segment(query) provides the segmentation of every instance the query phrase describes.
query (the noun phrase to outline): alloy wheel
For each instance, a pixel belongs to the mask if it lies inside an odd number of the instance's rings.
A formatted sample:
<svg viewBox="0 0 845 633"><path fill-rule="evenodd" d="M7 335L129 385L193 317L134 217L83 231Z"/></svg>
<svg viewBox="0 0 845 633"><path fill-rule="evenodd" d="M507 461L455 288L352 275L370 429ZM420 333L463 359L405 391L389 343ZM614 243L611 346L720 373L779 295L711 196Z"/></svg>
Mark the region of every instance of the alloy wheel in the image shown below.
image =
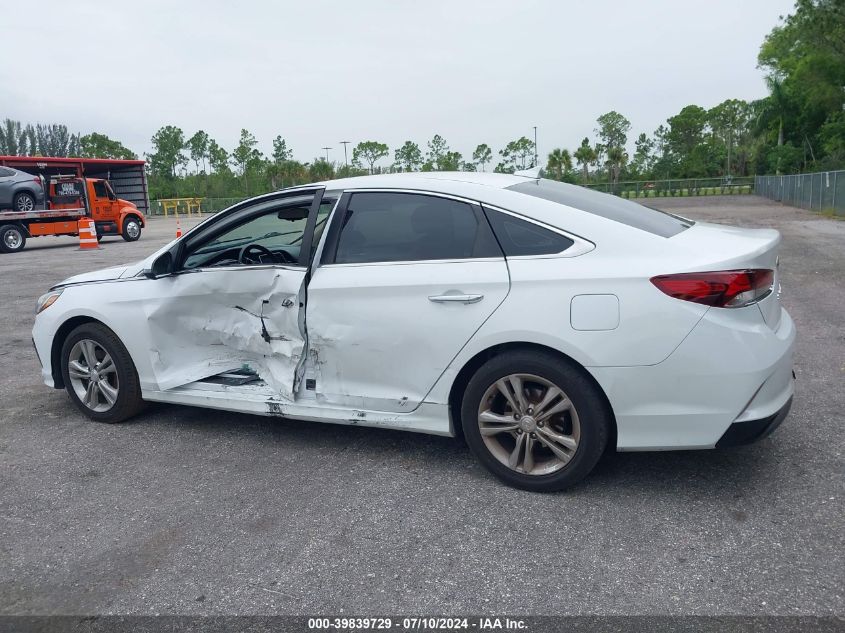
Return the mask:
<svg viewBox="0 0 845 633"><path fill-rule="evenodd" d="M530 475L546 475L559 471L570 462L578 449L581 428L577 412L572 402L561 388L546 379L532 374L510 374L490 385L481 400L478 411L478 424L482 439L488 450L500 463L517 472Z"/></svg>
<svg viewBox="0 0 845 633"><path fill-rule="evenodd" d="M81 339L74 344L70 351L68 359L68 373L72 387L79 400L90 410L98 412L106 412L113 407L118 397L119 385L117 370L113 360L107 351L96 341L89 339Z"/></svg>
<svg viewBox="0 0 845 633"><path fill-rule="evenodd" d="M34 206L34 201L32 197L28 195L20 195L17 199L17 210L23 212L28 212L33 210Z"/></svg>

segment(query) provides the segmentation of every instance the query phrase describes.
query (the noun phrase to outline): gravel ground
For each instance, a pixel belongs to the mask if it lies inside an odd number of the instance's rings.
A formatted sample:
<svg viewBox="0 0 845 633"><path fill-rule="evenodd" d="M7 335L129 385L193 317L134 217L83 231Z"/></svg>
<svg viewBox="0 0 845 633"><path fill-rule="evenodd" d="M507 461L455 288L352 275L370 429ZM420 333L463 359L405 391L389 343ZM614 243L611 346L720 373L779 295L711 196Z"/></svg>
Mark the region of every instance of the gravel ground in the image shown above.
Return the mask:
<svg viewBox="0 0 845 633"><path fill-rule="evenodd" d="M139 258L173 237L174 222L156 218L137 244L109 238L97 252L79 252L72 238L34 239L23 253L0 256L3 328L0 332L0 614L386 614L844 614L845 528L842 431L845 424L845 224L751 196L652 200L653 204L694 218L755 227L772 226L782 231L782 301L798 325L797 392L790 417L774 435L753 446L715 451L609 454L586 482L570 492L546 496L509 489L491 479L456 440L384 430L317 424L160 405L127 424L99 425L81 417L64 393L43 386L30 340L35 298L52 284L72 274Z"/></svg>

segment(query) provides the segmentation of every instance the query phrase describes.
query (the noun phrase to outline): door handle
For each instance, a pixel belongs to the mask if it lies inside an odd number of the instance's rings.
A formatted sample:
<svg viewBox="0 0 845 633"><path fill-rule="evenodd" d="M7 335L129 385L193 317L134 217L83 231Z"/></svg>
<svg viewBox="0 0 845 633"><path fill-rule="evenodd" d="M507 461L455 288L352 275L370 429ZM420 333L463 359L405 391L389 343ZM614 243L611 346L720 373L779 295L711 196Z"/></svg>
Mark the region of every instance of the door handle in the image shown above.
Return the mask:
<svg viewBox="0 0 845 633"><path fill-rule="evenodd" d="M441 303L450 302L457 302L466 304L477 303L483 299L484 295L480 294L445 294L443 295L439 295L429 296L428 299L433 302Z"/></svg>

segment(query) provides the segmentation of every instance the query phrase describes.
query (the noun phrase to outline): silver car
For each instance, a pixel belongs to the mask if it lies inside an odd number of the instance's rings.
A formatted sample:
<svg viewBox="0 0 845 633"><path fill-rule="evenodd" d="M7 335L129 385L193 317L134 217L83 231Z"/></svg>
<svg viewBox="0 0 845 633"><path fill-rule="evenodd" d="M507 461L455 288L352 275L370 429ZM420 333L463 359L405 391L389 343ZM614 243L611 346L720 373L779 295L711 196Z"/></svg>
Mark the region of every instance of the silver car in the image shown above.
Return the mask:
<svg viewBox="0 0 845 633"><path fill-rule="evenodd" d="M41 178L28 173L0 165L0 210L10 209L24 212L31 211L43 205L45 196Z"/></svg>

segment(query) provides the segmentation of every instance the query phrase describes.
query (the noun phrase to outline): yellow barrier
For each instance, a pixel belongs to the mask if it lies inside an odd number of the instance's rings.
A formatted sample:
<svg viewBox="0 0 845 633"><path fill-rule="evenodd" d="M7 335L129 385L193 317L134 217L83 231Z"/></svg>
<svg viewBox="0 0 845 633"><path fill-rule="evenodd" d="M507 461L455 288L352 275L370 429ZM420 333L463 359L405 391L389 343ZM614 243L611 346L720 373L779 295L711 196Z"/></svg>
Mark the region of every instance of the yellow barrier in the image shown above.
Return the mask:
<svg viewBox="0 0 845 633"><path fill-rule="evenodd" d="M166 218L171 210L178 218L180 204L185 206L187 217L191 217L192 213L196 212L197 216L201 217L202 210L201 206L203 198L175 198L171 199L161 199L159 202Z"/></svg>

